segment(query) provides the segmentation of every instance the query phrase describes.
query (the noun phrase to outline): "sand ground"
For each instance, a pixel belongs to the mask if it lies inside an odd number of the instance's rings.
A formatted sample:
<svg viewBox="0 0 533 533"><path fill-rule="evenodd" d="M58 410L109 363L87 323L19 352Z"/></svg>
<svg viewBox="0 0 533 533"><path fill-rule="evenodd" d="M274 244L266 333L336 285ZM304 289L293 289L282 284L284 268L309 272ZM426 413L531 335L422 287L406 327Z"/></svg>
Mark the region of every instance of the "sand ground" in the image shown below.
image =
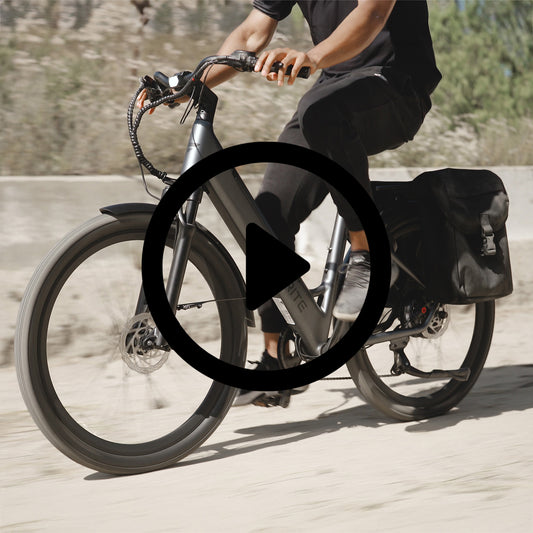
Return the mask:
<svg viewBox="0 0 533 533"><path fill-rule="evenodd" d="M175 466L162 471L130 477L115 477L90 471L65 458L41 435L27 412L19 392L12 357L12 339L18 305L27 282L41 257L64 233L95 213L100 205L145 199L140 185L124 177L27 180L0 178L0 238L2 320L0 326L0 387L2 479L0 501L0 527L7 532L134 531L236 531L259 532L290 528L295 531L442 531L525 532L533 530L533 364L528 338L529 312L533 310L533 239L531 169L502 170L513 203L509 226L515 293L498 303L495 336L485 370L471 394L447 416L421 422L401 423L388 420L362 401L351 381L323 381L313 384L308 392L292 399L289 409L262 409L251 406L231 410L219 429L199 450ZM304 232L300 250L311 252L321 236L322 215ZM75 376L76 364L63 369ZM252 337L252 349L258 349L258 337Z"/></svg>

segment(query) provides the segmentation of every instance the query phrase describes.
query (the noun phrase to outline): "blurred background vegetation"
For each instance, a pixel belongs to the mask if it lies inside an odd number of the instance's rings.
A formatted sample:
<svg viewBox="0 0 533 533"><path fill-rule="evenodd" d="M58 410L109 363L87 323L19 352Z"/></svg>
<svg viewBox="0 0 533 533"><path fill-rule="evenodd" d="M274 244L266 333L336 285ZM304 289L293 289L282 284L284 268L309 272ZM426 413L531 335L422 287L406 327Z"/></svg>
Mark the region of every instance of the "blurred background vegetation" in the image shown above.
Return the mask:
<svg viewBox="0 0 533 533"><path fill-rule="evenodd" d="M11 175L137 173L136 163L129 142L125 118L126 108L141 76L159 70L169 73L193 67L201 58L215 52L227 33L248 15L251 1L243 0L0 0L0 174ZM431 28L438 65L445 77L433 95L434 106L416 140L398 149L372 158L372 166L454 166L533 165L533 0L429 0ZM223 146L253 140L275 140L312 80L281 90L250 75L241 75L216 90L220 100L215 127ZM184 108L162 110L143 122L140 134L148 157L171 172L178 172L188 128L177 126ZM296 9L281 23L273 44L310 47L307 27L300 11Z"/></svg>

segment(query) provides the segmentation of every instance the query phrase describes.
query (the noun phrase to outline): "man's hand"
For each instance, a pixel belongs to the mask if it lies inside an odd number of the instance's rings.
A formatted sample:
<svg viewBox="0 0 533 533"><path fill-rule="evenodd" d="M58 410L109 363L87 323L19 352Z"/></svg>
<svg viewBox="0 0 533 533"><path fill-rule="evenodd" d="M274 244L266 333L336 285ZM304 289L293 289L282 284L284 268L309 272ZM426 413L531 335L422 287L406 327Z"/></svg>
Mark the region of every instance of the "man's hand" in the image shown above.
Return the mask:
<svg viewBox="0 0 533 533"><path fill-rule="evenodd" d="M142 109L143 108L148 96L147 91L145 87L139 94L136 100L136 107L140 109ZM155 111L155 108L151 108L148 113L151 114Z"/></svg>
<svg viewBox="0 0 533 533"><path fill-rule="evenodd" d="M310 76L317 70L317 64L304 52L288 48L276 48L262 53L257 60L254 70L261 73L268 81L277 81L279 87L284 84L285 73L288 66L293 65L292 71L288 79L288 85L294 84L298 73L302 67L306 66L310 68ZM277 73L270 73L271 66L277 61L281 62L283 66Z"/></svg>
<svg viewBox="0 0 533 533"><path fill-rule="evenodd" d="M142 109L148 97L148 93L146 88L141 91L136 100L136 107L140 109ZM183 96L173 102L180 103L185 103L189 101L189 96ZM151 114L155 111L156 108L151 108L148 113ZM169 105L168 102L167 104L163 104L165 105Z"/></svg>

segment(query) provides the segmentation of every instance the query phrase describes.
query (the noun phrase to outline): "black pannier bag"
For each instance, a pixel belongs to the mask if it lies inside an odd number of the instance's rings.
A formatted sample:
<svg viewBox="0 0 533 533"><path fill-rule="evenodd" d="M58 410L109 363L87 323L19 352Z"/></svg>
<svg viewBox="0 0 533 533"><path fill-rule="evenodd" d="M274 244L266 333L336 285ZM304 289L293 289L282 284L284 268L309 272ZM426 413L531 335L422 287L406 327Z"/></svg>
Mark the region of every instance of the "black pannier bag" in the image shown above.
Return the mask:
<svg viewBox="0 0 533 533"><path fill-rule="evenodd" d="M510 259L505 223L508 215L509 201L503 182L496 174L487 170L444 169L424 173L413 180L412 184L422 220L422 239L424 282L427 288L427 296L442 303L457 304L466 304L499 298L510 294L513 290Z"/></svg>

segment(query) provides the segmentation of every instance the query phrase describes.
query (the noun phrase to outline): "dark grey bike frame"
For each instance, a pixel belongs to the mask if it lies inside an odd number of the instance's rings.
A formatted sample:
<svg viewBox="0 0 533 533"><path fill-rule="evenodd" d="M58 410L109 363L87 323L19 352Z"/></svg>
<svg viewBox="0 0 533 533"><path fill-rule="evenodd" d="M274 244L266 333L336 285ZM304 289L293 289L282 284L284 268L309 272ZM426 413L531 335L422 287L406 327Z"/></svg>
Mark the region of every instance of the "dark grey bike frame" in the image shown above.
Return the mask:
<svg viewBox="0 0 533 533"><path fill-rule="evenodd" d="M310 291L301 279L296 280L280 292L274 300L288 322L293 324L301 338L307 355L318 356L325 351L333 339L329 343L331 316L337 290L338 276L337 269L342 262L347 241L344 220L337 214L334 226L322 281L318 288ZM230 169L210 179L204 186L212 203L240 247L246 254L246 229L248 224L253 223L273 235L273 231L267 223L242 179L235 169ZM196 214L203 195L203 189L198 189L189 198L179 213L179 229L167 285L167 293L170 305L175 307L178 302L180 288L184 277L190 248L194 234ZM207 108L200 107L192 128L182 169L183 173L204 157L223 149L213 130L213 120L216 101L209 97ZM315 300L317 295L322 295L320 307Z"/></svg>
<svg viewBox="0 0 533 533"><path fill-rule="evenodd" d="M331 336L330 331L332 313L339 282L338 268L342 263L347 242L346 225L338 213L335 220L322 281L317 288L310 290L300 278L278 293L274 300L287 322L292 325L301 338L307 356L318 357L342 337L350 326L348 322L338 322ZM248 224L253 223L269 233L273 233L239 174L235 169L230 169L210 179L204 186L211 201L242 250L246 253L246 229ZM198 189L189 198L178 214L179 226L167 287L167 294L171 307L176 308L194 234L197 211L203 195L203 189ZM216 96L208 89L204 87L206 106L201 99L197 116L192 128L182 169L183 173L204 157L223 149L213 130L213 121L216 105ZM366 346L398 339L422 332L426 329L433 315L432 311L424 324L416 328L377 333L368 339ZM392 254L401 269L414 277L412 273ZM314 300L318 295L322 296L320 305Z"/></svg>

